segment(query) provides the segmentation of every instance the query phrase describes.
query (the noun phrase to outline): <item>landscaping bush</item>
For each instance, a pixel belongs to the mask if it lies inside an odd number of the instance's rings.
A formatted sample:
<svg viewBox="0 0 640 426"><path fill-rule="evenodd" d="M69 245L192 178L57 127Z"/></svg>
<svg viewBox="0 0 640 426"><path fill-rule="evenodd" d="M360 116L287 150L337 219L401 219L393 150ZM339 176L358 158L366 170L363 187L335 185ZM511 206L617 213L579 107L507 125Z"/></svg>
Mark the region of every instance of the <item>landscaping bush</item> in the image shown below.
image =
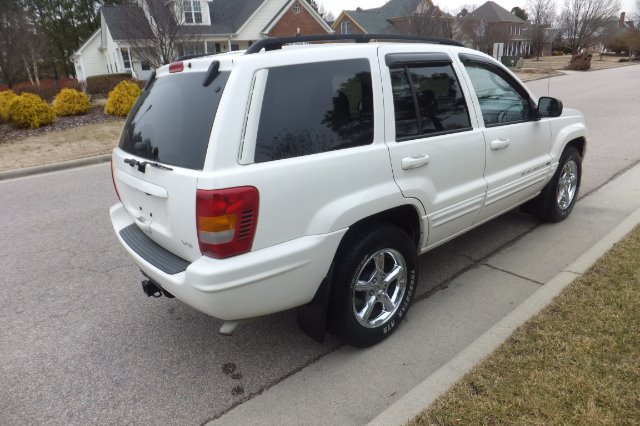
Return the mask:
<svg viewBox="0 0 640 426"><path fill-rule="evenodd" d="M77 90L73 89L65 88L56 96L53 102L53 109L57 116L72 116L86 114L91 109L89 97L85 94Z"/></svg>
<svg viewBox="0 0 640 426"><path fill-rule="evenodd" d="M46 124L52 123L55 119L55 114L53 109L50 105L37 95L28 92L14 98L9 105L9 118L16 126L26 128L38 128Z"/></svg>
<svg viewBox="0 0 640 426"><path fill-rule="evenodd" d="M88 94L95 95L99 94L105 97L122 81L127 80L131 80L131 74L127 73L120 74L97 75L87 78L86 85L86 90Z"/></svg>
<svg viewBox="0 0 640 426"><path fill-rule="evenodd" d="M9 105L12 100L17 96L13 91L9 90L4 91L0 92L0 120L5 122L9 121Z"/></svg>
<svg viewBox="0 0 640 426"><path fill-rule="evenodd" d="M105 108L105 113L112 115L123 116L127 116L141 92L141 88L134 82L125 80L119 83L109 94Z"/></svg>

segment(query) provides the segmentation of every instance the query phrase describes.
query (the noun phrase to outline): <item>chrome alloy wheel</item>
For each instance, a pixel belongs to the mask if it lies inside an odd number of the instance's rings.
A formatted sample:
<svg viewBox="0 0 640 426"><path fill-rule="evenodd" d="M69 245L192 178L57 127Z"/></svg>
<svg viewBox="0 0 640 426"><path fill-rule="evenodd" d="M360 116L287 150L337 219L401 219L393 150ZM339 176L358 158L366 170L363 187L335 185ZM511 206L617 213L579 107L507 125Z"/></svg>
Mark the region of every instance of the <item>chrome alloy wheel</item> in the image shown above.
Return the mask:
<svg viewBox="0 0 640 426"><path fill-rule="evenodd" d="M578 179L578 167L575 161L571 160L565 163L560 175L557 187L557 196L556 198L559 209L566 210L572 203L576 194Z"/></svg>
<svg viewBox="0 0 640 426"><path fill-rule="evenodd" d="M356 273L357 278L352 291L353 312L359 324L367 328L377 328L384 324L394 315L401 305L406 290L407 280L407 266L404 257L396 250L388 248L379 251L370 256Z"/></svg>

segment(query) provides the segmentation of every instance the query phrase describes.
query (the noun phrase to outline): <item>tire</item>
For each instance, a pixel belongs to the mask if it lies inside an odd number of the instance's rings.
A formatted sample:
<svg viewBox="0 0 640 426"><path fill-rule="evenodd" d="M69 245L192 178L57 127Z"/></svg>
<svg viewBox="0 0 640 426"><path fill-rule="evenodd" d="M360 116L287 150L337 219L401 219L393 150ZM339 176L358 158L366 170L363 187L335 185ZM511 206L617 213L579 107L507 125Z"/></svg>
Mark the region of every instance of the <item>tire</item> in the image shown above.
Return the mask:
<svg viewBox="0 0 640 426"><path fill-rule="evenodd" d="M418 276L416 247L409 236L398 227L387 224L376 224L376 226L350 230L337 253L335 260L329 322L331 331L345 343L358 347L368 347L380 342L394 332L407 313L414 295Z"/></svg>
<svg viewBox="0 0 640 426"><path fill-rule="evenodd" d="M561 156L558 167L552 178L540 194L534 199L523 206L523 210L536 216L544 221L551 222L559 222L567 218L570 214L576 202L580 186L582 171L581 165L582 161L580 154L576 148L572 146L568 146Z"/></svg>

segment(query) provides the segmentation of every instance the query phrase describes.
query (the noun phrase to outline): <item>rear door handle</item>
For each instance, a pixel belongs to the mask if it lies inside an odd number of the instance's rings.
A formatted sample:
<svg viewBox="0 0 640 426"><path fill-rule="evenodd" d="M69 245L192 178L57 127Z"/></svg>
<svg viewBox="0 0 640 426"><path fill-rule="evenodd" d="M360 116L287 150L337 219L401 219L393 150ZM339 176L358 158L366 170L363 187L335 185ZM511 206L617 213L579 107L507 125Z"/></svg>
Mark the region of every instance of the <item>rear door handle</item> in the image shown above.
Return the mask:
<svg viewBox="0 0 640 426"><path fill-rule="evenodd" d="M408 170L417 168L425 166L430 162L430 156L425 154L418 154L403 158L401 163L403 170Z"/></svg>
<svg viewBox="0 0 640 426"><path fill-rule="evenodd" d="M496 151L501 150L507 148L510 144L510 140L508 139L496 139L490 142L491 150Z"/></svg>

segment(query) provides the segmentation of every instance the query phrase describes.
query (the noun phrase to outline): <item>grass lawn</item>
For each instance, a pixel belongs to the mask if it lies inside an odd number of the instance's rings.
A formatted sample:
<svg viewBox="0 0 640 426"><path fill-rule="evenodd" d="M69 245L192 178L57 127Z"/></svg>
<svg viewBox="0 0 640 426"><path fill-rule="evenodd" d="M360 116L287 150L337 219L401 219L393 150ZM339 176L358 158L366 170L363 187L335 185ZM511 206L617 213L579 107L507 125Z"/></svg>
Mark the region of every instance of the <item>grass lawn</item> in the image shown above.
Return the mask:
<svg viewBox="0 0 640 426"><path fill-rule="evenodd" d="M573 283L548 307L521 327L495 352L477 366L427 410L413 420L410 425L501 424L569 424L584 425L607 424L617 425L640 424L640 226L601 259L582 277Z"/></svg>
<svg viewBox="0 0 640 426"><path fill-rule="evenodd" d="M523 67L525 69L562 70L568 65L572 55L564 55L562 56L551 56L541 57L538 62L535 57L525 60ZM623 56L618 57L610 56L603 56L602 62L600 59L600 54L592 56L591 69L595 70L611 68L623 66L627 66L631 63L620 63L619 61Z"/></svg>

